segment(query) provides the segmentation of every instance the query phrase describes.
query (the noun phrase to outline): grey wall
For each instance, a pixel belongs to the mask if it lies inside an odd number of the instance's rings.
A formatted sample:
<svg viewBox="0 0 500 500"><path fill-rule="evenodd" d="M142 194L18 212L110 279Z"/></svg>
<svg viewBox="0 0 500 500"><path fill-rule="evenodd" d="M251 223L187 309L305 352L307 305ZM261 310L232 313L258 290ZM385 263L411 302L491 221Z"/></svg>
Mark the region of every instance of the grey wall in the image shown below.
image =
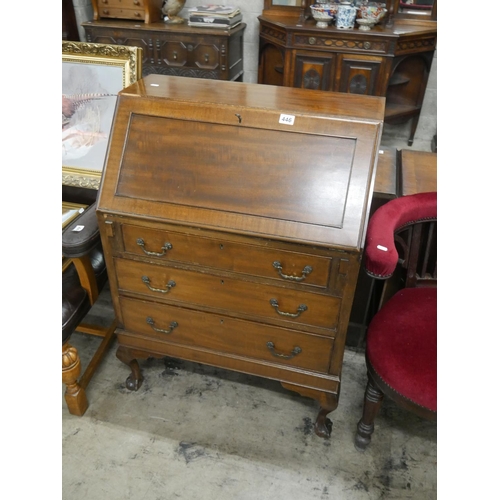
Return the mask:
<svg viewBox="0 0 500 500"><path fill-rule="evenodd" d="M215 3L223 5L236 5L242 10L243 20L247 25L244 36L244 74L243 81L251 83L257 83L258 75L258 45L259 23L257 17L263 12L264 0L219 0L212 2L207 2L200 0L187 0L181 16L187 17L187 8L206 3ZM436 51L424 100L423 107L415 137L414 149L420 149L427 150L437 129L437 51ZM91 0L73 0L78 25L82 22L93 19ZM409 134L409 123L398 126L387 126L384 133L395 139L406 139ZM84 30L79 26L80 39L84 41Z"/></svg>

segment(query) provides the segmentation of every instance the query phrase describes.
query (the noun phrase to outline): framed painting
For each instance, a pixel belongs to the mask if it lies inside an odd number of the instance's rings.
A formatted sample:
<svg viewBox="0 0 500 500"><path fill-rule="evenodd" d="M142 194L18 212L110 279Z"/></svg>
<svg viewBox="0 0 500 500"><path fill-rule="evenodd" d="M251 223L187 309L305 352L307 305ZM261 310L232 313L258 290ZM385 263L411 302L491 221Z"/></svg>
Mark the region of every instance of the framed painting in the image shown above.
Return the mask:
<svg viewBox="0 0 500 500"><path fill-rule="evenodd" d="M118 92L142 77L142 48L134 47L68 41L62 41L62 184L66 185L94 189L99 188Z"/></svg>

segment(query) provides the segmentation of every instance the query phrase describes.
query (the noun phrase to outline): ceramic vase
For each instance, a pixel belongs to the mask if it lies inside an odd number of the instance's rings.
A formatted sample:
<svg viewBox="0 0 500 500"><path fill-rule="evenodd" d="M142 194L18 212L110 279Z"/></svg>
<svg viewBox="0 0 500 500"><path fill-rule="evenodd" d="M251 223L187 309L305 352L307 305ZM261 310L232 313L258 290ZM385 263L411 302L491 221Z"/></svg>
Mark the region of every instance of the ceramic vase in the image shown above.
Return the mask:
<svg viewBox="0 0 500 500"><path fill-rule="evenodd" d="M354 28L357 10L357 8L351 5L340 4L338 8L335 25L339 29L352 29Z"/></svg>

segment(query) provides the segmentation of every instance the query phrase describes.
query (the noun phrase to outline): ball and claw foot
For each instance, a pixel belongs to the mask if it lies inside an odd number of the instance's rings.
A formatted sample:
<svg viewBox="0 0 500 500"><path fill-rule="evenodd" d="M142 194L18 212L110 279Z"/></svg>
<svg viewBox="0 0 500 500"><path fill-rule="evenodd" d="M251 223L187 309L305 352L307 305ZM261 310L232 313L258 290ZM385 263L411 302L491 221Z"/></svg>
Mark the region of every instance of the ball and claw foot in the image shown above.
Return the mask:
<svg viewBox="0 0 500 500"><path fill-rule="evenodd" d="M143 377L136 378L133 374L130 374L127 378L125 384L127 389L131 391L137 391L141 386L143 381Z"/></svg>
<svg viewBox="0 0 500 500"><path fill-rule="evenodd" d="M332 429L332 425L333 425L331 420L327 418L326 417L323 423L316 422L315 427L315 434L322 438L329 438L331 435Z"/></svg>
<svg viewBox="0 0 500 500"><path fill-rule="evenodd" d="M326 415L332 410L328 408L321 408L320 412L319 412L316 420L314 429L316 434L320 437L324 438L328 438L331 436L332 428L332 421Z"/></svg>

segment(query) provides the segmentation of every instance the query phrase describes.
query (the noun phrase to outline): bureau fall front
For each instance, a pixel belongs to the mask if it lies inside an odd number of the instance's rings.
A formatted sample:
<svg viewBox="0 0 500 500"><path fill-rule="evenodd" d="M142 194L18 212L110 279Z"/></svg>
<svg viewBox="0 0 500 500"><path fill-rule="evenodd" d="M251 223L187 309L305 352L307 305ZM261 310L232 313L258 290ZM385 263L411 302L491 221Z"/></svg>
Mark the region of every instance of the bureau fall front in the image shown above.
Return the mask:
<svg viewBox="0 0 500 500"><path fill-rule="evenodd" d="M179 358L276 380L289 389L320 402L314 430L323 438L331 434L331 423L327 416L338 404L346 332L362 253L384 115L384 98L182 77L151 75L120 92L98 202L98 215L114 305L119 323L117 356L132 370L126 382L128 389L139 390L143 379L140 361L150 356Z"/></svg>

